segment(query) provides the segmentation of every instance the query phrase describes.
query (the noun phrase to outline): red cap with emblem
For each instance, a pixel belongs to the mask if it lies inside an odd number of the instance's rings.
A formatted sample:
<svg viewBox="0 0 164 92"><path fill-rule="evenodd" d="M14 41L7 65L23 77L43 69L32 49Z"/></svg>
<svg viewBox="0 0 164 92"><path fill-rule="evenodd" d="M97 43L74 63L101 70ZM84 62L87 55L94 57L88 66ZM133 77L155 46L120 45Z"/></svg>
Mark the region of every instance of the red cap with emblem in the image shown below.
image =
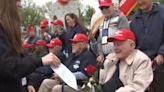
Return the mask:
<svg viewBox="0 0 164 92"><path fill-rule="evenodd" d="M46 45L46 41L44 40L39 40L34 44L39 45Z"/></svg>
<svg viewBox="0 0 164 92"><path fill-rule="evenodd" d="M58 25L63 26L63 22L59 19L57 19L52 22L51 23L55 25Z"/></svg>
<svg viewBox="0 0 164 92"><path fill-rule="evenodd" d="M110 37L106 40L108 40L108 42L112 42L116 40L124 41L125 40L129 39L135 42L135 36L133 32L128 29L122 29L118 30L114 36Z"/></svg>
<svg viewBox="0 0 164 92"><path fill-rule="evenodd" d="M53 38L50 42L50 43L46 45L51 48L55 46L62 46L62 41L58 38Z"/></svg>
<svg viewBox="0 0 164 92"><path fill-rule="evenodd" d="M40 26L41 28L45 28L49 23L47 19L43 19L40 24Z"/></svg>
<svg viewBox="0 0 164 92"><path fill-rule="evenodd" d="M72 42L88 42L89 39L88 38L85 34L81 33L77 33L73 38L74 39L68 39Z"/></svg>

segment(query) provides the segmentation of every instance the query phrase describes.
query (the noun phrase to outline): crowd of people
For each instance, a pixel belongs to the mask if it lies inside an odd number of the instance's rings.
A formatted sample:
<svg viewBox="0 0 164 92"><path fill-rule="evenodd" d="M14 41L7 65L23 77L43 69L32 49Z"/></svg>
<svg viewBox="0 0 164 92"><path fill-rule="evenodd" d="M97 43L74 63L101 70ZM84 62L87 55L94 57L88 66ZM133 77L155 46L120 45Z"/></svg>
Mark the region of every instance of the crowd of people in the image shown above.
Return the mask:
<svg viewBox="0 0 164 92"><path fill-rule="evenodd" d="M40 26L40 35L36 34L35 27L29 25L26 29L27 34L21 37L21 24L17 2L21 0L0 0L0 43L1 41L0 50L0 90L3 92L83 92L80 88L84 85L84 81L93 75L86 70L87 67L93 67L97 68L99 76L98 84L101 86L102 92L163 92L164 90L163 83L164 85L164 8L159 4L153 3L153 0L136 0L139 8L129 21L124 14L119 11L115 10L112 0L99 0L99 7L104 17L99 26L98 27L98 31L96 35L91 32L88 28L86 28L77 15L73 13L66 14L64 20L56 19L51 22L46 19L41 20ZM64 64L75 76L76 78L79 90L76 90L70 87L51 69L50 65L57 67L61 64L60 63ZM93 40L97 44L92 44Z"/></svg>

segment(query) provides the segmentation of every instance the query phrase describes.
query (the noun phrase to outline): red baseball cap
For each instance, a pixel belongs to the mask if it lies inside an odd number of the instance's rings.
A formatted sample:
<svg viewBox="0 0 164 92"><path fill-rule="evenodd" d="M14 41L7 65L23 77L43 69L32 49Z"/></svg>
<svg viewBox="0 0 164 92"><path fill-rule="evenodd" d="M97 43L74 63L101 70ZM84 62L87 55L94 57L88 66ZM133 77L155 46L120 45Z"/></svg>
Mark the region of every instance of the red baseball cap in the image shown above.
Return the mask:
<svg viewBox="0 0 164 92"><path fill-rule="evenodd" d="M40 24L41 29L42 28L45 28L49 23L50 22L46 19L43 19Z"/></svg>
<svg viewBox="0 0 164 92"><path fill-rule="evenodd" d="M50 43L46 45L51 48L51 47L58 46L62 46L62 41L58 38L53 38L50 42Z"/></svg>
<svg viewBox="0 0 164 92"><path fill-rule="evenodd" d="M122 29L118 30L114 36L108 38L107 41L109 42L113 42L114 40L118 40L123 41L129 39L135 42L135 38L136 40L134 33L128 29Z"/></svg>
<svg viewBox="0 0 164 92"><path fill-rule="evenodd" d="M25 48L29 48L33 45L29 44L31 43L26 42L22 43L22 47Z"/></svg>
<svg viewBox="0 0 164 92"><path fill-rule="evenodd" d="M88 38L85 34L81 33L77 33L73 38L74 39L69 39L69 41L74 42L88 42L89 39Z"/></svg>
<svg viewBox="0 0 164 92"><path fill-rule="evenodd" d="M59 19L57 19L52 22L51 23L55 25L58 25L63 26L63 22Z"/></svg>
<svg viewBox="0 0 164 92"><path fill-rule="evenodd" d="M46 45L46 41L44 40L39 40L34 44L39 45Z"/></svg>
<svg viewBox="0 0 164 92"><path fill-rule="evenodd" d="M108 6L111 4L112 4L112 0L99 0L99 7Z"/></svg>
<svg viewBox="0 0 164 92"><path fill-rule="evenodd" d="M33 32L36 30L31 26L29 26L27 30L28 33Z"/></svg>

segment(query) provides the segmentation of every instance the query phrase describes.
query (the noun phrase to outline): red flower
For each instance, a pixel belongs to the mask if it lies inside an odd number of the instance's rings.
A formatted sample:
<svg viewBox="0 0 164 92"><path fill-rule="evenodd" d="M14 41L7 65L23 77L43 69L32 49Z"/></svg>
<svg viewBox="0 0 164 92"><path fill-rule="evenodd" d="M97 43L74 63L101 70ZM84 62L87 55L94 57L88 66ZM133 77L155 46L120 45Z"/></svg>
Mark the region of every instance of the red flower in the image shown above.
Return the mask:
<svg viewBox="0 0 164 92"><path fill-rule="evenodd" d="M92 65L89 65L85 68L83 69L87 72L88 76L92 76L96 70L96 67Z"/></svg>

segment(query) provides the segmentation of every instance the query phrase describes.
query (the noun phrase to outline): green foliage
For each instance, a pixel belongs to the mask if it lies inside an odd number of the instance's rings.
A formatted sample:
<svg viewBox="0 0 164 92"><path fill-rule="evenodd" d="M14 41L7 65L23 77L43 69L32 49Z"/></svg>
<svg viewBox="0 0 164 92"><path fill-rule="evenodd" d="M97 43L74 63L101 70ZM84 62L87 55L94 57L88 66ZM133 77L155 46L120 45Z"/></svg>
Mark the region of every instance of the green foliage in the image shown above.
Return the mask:
<svg viewBox="0 0 164 92"><path fill-rule="evenodd" d="M81 20L82 20L85 25L89 25L89 24L91 20L91 18L95 10L93 10L95 9L90 6L86 6L86 8L82 10L83 9L79 9L79 16Z"/></svg>
<svg viewBox="0 0 164 92"><path fill-rule="evenodd" d="M153 2L159 2L159 3L164 5L164 0L153 0Z"/></svg>
<svg viewBox="0 0 164 92"><path fill-rule="evenodd" d="M45 18L44 17L44 13L41 8L36 6L34 3L30 2L28 5L20 10L21 11L20 15L21 14L22 21L22 25L26 27L30 25L35 26L40 24L41 19Z"/></svg>
<svg viewBox="0 0 164 92"><path fill-rule="evenodd" d="M91 78L87 79L84 81L84 85L83 85L81 90L84 92L93 92L91 91L95 90L95 92L103 92L100 84L99 83L99 77L98 79L99 75L99 72L98 74L99 69L97 70L96 71ZM92 89L93 86L94 89Z"/></svg>

